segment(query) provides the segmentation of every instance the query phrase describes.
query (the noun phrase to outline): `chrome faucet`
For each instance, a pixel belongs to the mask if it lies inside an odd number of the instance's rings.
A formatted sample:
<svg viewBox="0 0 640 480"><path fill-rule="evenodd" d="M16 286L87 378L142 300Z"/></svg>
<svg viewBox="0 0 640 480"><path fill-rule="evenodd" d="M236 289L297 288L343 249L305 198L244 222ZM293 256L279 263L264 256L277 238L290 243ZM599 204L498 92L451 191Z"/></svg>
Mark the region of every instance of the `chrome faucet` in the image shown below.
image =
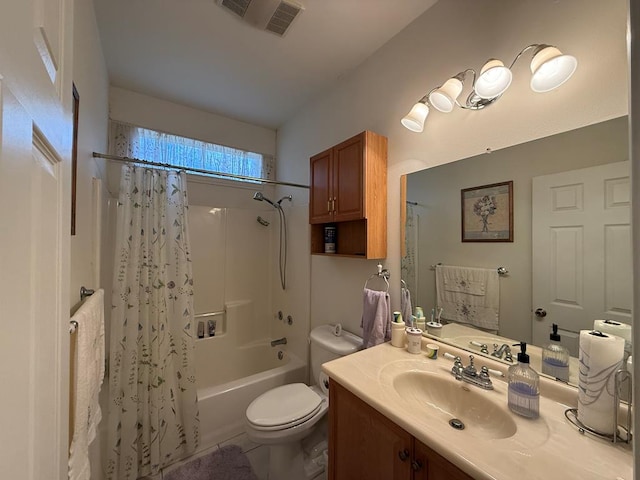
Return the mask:
<svg viewBox="0 0 640 480"><path fill-rule="evenodd" d="M470 364L465 367L462 363L460 357L455 357L453 366L451 372L454 377L458 380L463 381L487 390L493 390L493 385L487 367L483 366L479 373L474 365L474 356L470 354L469 358Z"/></svg>
<svg viewBox="0 0 640 480"><path fill-rule="evenodd" d="M491 355L497 358L498 358L502 359L503 355L510 357L511 357L511 353L510 346L507 344L503 344L499 347L499 349L497 344L493 344L494 351Z"/></svg>
<svg viewBox="0 0 640 480"><path fill-rule="evenodd" d="M287 343L287 341L286 337L284 337L279 339L273 340L270 342L272 347L274 347L278 345L286 345Z"/></svg>

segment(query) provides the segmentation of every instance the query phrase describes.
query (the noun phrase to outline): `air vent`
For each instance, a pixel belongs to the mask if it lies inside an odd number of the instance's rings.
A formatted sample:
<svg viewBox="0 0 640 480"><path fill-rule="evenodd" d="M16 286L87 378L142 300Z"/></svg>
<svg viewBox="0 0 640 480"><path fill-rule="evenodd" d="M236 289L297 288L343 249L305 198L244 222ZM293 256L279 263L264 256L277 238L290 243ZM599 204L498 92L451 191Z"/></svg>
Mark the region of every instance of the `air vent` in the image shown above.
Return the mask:
<svg viewBox="0 0 640 480"><path fill-rule="evenodd" d="M246 14L247 10L251 4L252 0L219 0L218 4L228 9L237 15L243 18Z"/></svg>
<svg viewBox="0 0 640 480"><path fill-rule="evenodd" d="M299 5L291 3L285 1L281 1L266 26L265 29L274 33L280 36L283 36L291 24L302 9Z"/></svg>
<svg viewBox="0 0 640 480"><path fill-rule="evenodd" d="M283 36L290 27L295 18L297 18L304 7L293 0L217 0L217 4L225 8L241 18L248 23L253 25L258 28L272 32L279 36Z"/></svg>

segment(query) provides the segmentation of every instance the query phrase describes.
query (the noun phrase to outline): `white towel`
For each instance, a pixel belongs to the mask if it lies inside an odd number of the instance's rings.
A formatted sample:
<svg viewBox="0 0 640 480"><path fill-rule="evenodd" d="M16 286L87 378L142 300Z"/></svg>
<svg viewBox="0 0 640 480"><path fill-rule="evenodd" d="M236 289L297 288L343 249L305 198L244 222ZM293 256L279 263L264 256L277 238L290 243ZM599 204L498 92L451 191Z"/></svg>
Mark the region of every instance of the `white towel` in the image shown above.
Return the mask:
<svg viewBox="0 0 640 480"><path fill-rule="evenodd" d="M104 376L105 356L104 325L104 292L101 288L88 298L84 302L72 318L78 323L75 368L76 375L74 380L75 390L74 430L70 449L69 462L69 480L89 480L91 472L88 447L95 437L97 432L97 427L101 419L101 412L99 402L99 394Z"/></svg>
<svg viewBox="0 0 640 480"><path fill-rule="evenodd" d="M361 324L363 331L363 348L368 348L390 340L391 336L391 320L392 318L390 306L389 295L387 292L377 291L365 288L363 294L363 312Z"/></svg>
<svg viewBox="0 0 640 480"><path fill-rule="evenodd" d="M446 320L468 324L490 331L497 331L499 327L499 277L496 269L490 269L436 265L436 285L438 306L444 309L441 318Z"/></svg>
<svg viewBox="0 0 640 480"><path fill-rule="evenodd" d="M401 290L401 311L403 319L407 324L411 324L411 317L413 313L410 292L408 288L402 287Z"/></svg>

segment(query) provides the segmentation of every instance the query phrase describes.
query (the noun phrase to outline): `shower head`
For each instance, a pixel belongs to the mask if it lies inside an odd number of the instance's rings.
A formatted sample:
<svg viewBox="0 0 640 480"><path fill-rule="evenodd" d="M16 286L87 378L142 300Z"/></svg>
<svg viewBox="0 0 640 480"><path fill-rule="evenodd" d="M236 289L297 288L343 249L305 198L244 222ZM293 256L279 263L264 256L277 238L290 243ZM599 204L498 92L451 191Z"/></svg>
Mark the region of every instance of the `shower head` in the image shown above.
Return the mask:
<svg viewBox="0 0 640 480"><path fill-rule="evenodd" d="M253 197L254 200L261 201L265 201L270 204L274 207L276 208L280 208L280 206L279 202L275 203L263 195L262 192L256 192Z"/></svg>

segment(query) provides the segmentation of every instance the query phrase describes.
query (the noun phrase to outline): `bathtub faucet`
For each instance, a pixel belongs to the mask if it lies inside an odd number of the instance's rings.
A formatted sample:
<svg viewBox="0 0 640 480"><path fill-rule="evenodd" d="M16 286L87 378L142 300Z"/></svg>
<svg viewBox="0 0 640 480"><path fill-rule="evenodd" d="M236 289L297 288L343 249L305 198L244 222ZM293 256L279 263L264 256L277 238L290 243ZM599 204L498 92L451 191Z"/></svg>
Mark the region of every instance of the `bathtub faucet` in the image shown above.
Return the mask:
<svg viewBox="0 0 640 480"><path fill-rule="evenodd" d="M273 340L271 342L271 346L274 347L278 345L285 345L287 344L287 340L286 337L284 337L279 339Z"/></svg>

